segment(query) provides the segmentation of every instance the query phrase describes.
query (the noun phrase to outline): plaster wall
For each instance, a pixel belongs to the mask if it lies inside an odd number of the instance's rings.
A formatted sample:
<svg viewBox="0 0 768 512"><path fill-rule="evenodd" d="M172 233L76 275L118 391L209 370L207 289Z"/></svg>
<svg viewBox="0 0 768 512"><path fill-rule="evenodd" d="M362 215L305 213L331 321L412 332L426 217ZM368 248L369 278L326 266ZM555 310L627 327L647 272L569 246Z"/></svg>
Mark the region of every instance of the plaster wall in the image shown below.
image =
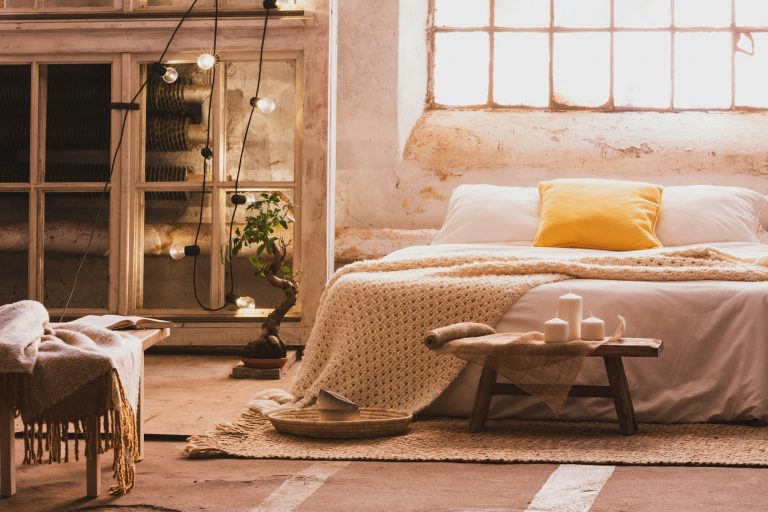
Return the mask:
<svg viewBox="0 0 768 512"><path fill-rule="evenodd" d="M424 239L425 229L440 227L452 189L461 183L484 183L531 187L541 180L562 177L602 177L643 180L667 184L704 183L746 186L768 194L768 115L760 113L638 113L470 111L424 111L427 69L427 1L371 2L340 0L339 33L337 164L337 262L379 255L398 245L392 238L402 236L402 246L414 242L413 229ZM366 240L366 250L361 250L361 241Z"/></svg>

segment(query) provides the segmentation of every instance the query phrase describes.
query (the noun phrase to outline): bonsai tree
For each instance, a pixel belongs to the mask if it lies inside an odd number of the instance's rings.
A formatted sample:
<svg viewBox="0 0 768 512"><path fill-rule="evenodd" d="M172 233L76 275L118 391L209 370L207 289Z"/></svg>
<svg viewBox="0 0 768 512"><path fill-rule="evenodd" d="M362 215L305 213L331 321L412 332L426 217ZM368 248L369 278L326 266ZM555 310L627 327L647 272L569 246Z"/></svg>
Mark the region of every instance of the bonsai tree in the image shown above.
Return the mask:
<svg viewBox="0 0 768 512"><path fill-rule="evenodd" d="M279 334L280 325L285 316L296 303L298 294L298 286L297 275L284 263L289 244L277 230L286 230L295 221L292 215L293 205L276 193L261 193L259 199L248 205L245 227L236 229L232 242L231 256L235 256L244 248L255 247L255 255L249 256L249 260L254 270L256 276L264 277L269 284L283 291L285 298L268 316L262 326L259 338L248 343L243 352L243 358L281 358L286 356L286 347Z"/></svg>

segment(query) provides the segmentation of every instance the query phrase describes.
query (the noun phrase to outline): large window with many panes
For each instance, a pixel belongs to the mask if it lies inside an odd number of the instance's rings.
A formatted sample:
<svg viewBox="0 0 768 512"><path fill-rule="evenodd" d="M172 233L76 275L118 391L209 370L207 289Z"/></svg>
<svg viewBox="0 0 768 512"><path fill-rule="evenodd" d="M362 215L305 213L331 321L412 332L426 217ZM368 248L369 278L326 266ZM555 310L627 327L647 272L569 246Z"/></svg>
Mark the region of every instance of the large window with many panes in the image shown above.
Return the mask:
<svg viewBox="0 0 768 512"><path fill-rule="evenodd" d="M592 109L604 111L643 110L743 110L768 108L768 0L479 0L473 3L460 0L432 0L432 47L430 67L430 104L437 108L461 107L545 109Z"/></svg>

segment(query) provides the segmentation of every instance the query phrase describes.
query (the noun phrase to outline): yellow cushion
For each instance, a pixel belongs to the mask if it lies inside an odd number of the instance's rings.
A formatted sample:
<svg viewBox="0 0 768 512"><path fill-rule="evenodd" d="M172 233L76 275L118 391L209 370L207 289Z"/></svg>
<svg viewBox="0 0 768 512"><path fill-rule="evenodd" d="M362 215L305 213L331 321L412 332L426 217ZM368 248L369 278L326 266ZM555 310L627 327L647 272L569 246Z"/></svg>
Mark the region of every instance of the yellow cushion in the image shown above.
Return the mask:
<svg viewBox="0 0 768 512"><path fill-rule="evenodd" d="M566 247L611 250L637 250L655 248L663 246L654 233L661 202L663 186L637 182L591 179L564 179L539 183L540 207L540 219L538 233L532 245L538 247Z"/></svg>

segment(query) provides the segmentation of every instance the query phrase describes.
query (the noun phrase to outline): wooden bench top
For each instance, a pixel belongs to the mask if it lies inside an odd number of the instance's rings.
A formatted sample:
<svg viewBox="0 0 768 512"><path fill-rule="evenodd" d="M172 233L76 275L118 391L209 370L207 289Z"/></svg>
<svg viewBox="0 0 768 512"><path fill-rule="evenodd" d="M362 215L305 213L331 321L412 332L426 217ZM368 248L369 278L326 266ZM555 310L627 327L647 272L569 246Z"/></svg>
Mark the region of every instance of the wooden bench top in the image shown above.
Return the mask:
<svg viewBox="0 0 768 512"><path fill-rule="evenodd" d="M149 348L155 345L170 335L170 328L165 328L163 329L148 329L124 331L138 338L142 343L142 347L145 351Z"/></svg>
<svg viewBox="0 0 768 512"><path fill-rule="evenodd" d="M590 354L590 357L658 357L663 349L663 343L661 340L645 338L624 338L618 341L608 342L601 345Z"/></svg>

